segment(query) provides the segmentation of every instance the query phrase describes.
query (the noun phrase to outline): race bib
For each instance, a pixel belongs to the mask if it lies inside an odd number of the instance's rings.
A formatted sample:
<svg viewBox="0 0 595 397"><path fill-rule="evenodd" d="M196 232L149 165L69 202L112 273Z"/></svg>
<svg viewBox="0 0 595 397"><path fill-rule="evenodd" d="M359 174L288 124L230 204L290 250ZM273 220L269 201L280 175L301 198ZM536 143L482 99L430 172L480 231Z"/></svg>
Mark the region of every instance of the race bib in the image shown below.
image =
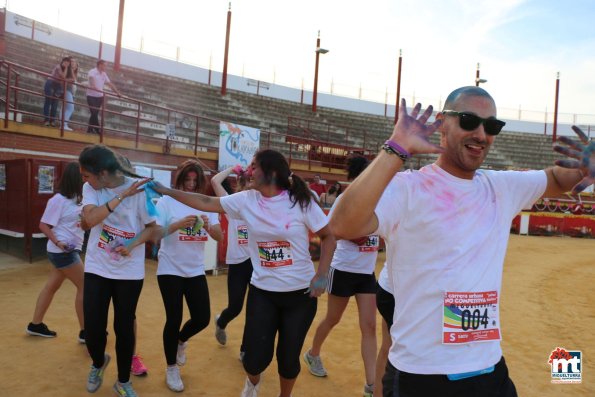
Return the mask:
<svg viewBox="0 0 595 397"><path fill-rule="evenodd" d="M369 235L363 243L363 244L359 245L358 244L359 252L374 252L379 250L379 236L377 235Z"/></svg>
<svg viewBox="0 0 595 397"><path fill-rule="evenodd" d="M247 245L248 243L248 229L246 225L239 225L237 228L237 237L238 245Z"/></svg>
<svg viewBox="0 0 595 397"><path fill-rule="evenodd" d="M499 304L497 291L489 291L485 292L445 292L443 304L443 344L450 344L471 343L498 340L501 340L501 335L499 327Z"/></svg>
<svg viewBox="0 0 595 397"><path fill-rule="evenodd" d="M188 227L186 228L182 228L178 229L178 241L191 242L204 242L208 241L208 237L207 233L203 227L197 230L193 227Z"/></svg>
<svg viewBox="0 0 595 397"><path fill-rule="evenodd" d="M273 242L257 242L260 262L261 267L279 267L292 265L292 255L290 242L284 241L275 241Z"/></svg>
<svg viewBox="0 0 595 397"><path fill-rule="evenodd" d="M114 239L118 238L121 240L132 240L135 236L135 232L129 232L123 231L105 224L104 224L101 231L99 240L98 247L102 249L106 249L106 246L110 244Z"/></svg>

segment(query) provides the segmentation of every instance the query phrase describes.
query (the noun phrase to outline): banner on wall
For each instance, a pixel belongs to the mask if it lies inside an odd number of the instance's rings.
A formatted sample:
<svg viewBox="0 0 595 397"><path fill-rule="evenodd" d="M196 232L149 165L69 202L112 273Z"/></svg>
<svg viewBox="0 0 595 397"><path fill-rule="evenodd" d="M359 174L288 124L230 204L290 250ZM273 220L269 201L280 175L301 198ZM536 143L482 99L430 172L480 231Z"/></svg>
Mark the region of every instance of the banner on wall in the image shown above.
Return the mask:
<svg viewBox="0 0 595 397"><path fill-rule="evenodd" d="M220 171L238 164L245 168L249 165L253 156L259 148L260 138L260 130L255 128L244 126L237 124L220 121L220 128L219 151L219 157L218 170Z"/></svg>

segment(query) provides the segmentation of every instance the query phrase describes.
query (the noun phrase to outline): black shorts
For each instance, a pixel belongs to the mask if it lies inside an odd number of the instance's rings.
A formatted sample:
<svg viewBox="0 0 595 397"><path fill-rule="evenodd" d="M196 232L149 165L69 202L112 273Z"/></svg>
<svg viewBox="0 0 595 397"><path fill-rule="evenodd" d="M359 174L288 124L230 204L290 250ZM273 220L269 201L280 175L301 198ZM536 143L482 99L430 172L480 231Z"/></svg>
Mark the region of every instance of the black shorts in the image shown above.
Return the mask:
<svg viewBox="0 0 595 397"><path fill-rule="evenodd" d="M432 397L436 396L445 397L476 396L505 397L518 397L514 384L510 378L504 357L495 366L494 371L490 373L453 381L449 380L446 375L418 375L397 370L388 360L385 374L382 380L384 397Z"/></svg>
<svg viewBox="0 0 595 397"><path fill-rule="evenodd" d="M359 294L376 294L376 279L374 273L367 274L348 272L336 269L331 267L329 271L329 281L327 291L330 294L341 297L350 297Z"/></svg>
<svg viewBox="0 0 595 397"><path fill-rule="evenodd" d="M393 294L392 294L381 287L380 284L377 284L376 301L377 308L379 312L387 324L389 329L393 323L394 312L395 306L395 300Z"/></svg>

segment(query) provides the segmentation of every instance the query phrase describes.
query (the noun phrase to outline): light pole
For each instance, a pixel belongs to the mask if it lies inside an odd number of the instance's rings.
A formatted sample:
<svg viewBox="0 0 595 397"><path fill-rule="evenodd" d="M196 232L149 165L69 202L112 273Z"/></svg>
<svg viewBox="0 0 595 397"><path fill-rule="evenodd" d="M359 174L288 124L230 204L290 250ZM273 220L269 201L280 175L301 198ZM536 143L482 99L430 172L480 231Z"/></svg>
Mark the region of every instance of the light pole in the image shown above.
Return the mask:
<svg viewBox="0 0 595 397"><path fill-rule="evenodd" d="M559 90L560 78L560 72L557 72L557 75L555 89L555 101L554 112L553 131L552 142L556 142L557 138L557 133L558 111Z"/></svg>
<svg viewBox="0 0 595 397"><path fill-rule="evenodd" d="M228 62L229 42L230 37L231 13L231 2L229 2L229 7L227 15L226 36L225 43L224 62L222 79L221 94L222 96L226 95L227 75Z"/></svg>
<svg viewBox="0 0 595 397"><path fill-rule="evenodd" d="M402 56L402 51L400 48L399 53L398 67L397 86L396 100L395 109L395 116L394 120L395 124L396 124L398 120L399 108L400 98L401 78Z"/></svg>
<svg viewBox="0 0 595 397"><path fill-rule="evenodd" d="M480 76L480 63L477 63L476 75L475 84L477 86L479 86L480 83L485 83L488 81L485 79L481 79Z"/></svg>
<svg viewBox="0 0 595 397"><path fill-rule="evenodd" d="M329 52L329 49L324 49L320 47L320 31L318 31L318 35L317 40L315 54L316 52L315 65L314 87L313 90L312 111L315 112L317 111L317 94L318 78L319 62L319 58L320 54L325 54Z"/></svg>
<svg viewBox="0 0 595 397"><path fill-rule="evenodd" d="M117 32L116 45L114 59L114 71L120 71L121 58L122 38L123 24L124 20L125 0L120 0L119 7L118 21Z"/></svg>

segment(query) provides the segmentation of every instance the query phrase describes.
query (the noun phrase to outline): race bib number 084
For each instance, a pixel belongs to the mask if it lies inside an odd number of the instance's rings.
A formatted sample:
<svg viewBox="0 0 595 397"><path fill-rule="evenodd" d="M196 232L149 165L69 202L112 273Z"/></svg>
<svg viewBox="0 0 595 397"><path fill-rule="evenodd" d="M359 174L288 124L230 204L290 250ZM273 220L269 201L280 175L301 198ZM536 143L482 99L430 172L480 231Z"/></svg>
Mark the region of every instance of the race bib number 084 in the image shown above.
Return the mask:
<svg viewBox="0 0 595 397"><path fill-rule="evenodd" d="M261 267L278 267L292 265L292 255L290 242L285 241L275 241L271 242L257 242L260 262Z"/></svg>
<svg viewBox="0 0 595 397"><path fill-rule="evenodd" d="M502 339L499 327L499 304L497 291L488 291L486 292L444 292L443 317L443 344L450 344L471 343L498 340Z"/></svg>

